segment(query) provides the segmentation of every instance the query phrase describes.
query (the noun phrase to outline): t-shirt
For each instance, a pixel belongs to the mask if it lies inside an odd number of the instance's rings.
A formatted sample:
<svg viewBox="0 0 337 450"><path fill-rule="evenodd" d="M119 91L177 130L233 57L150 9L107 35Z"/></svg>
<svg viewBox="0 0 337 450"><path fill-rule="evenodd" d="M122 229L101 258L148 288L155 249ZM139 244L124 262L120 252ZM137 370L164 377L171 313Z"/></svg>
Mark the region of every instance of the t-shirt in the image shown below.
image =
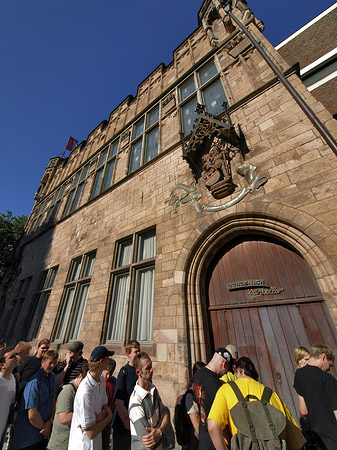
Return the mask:
<svg viewBox="0 0 337 450"><path fill-rule="evenodd" d="M1 404L0 411L0 442L3 433L6 427L10 406L15 402L16 386L15 378L12 374L10 379L5 378L0 373L0 400Z"/></svg>
<svg viewBox="0 0 337 450"><path fill-rule="evenodd" d="M207 419L212 419L219 427L222 430L228 425L232 435L236 434L237 430L231 418L230 411L238 402L236 395L230 385L225 383L218 391ZM286 440L289 449L300 449L305 442L305 440L295 421L287 407L274 391L270 398L269 403L284 414L286 418L286 427L280 437ZM253 395L260 399L261 399L265 386L258 382L250 378L240 378L235 381L243 396Z"/></svg>
<svg viewBox="0 0 337 450"><path fill-rule="evenodd" d="M328 450L337 448L337 421L333 411L337 409L337 380L330 374L314 366L307 365L297 370L295 375L294 386L297 393L304 398L308 411L311 429L317 433L323 441Z"/></svg>
<svg viewBox="0 0 337 450"><path fill-rule="evenodd" d="M98 382L91 376L90 371L80 384L75 396L74 405L74 409L70 432L68 448L70 450L102 450L102 434L100 433L93 439L89 439L85 430L87 429L96 422L96 414L100 413L104 405L107 405L108 399L107 399L105 379L101 376Z"/></svg>
<svg viewBox="0 0 337 450"><path fill-rule="evenodd" d="M129 401L131 395L138 378L135 371L133 366L130 366L130 364L126 364L126 365L122 367L118 375L115 390L115 400L119 399L124 401L124 404L127 410L128 409ZM119 433L129 433L129 431L125 429L124 425L117 412L115 409L115 414L112 425L113 429Z"/></svg>
<svg viewBox="0 0 337 450"><path fill-rule="evenodd" d="M53 425L52 431L48 445L48 450L67 450L70 430L70 425L65 425L60 423L58 413L65 412L73 412L73 408L74 400L76 392L76 386L72 383L65 385L61 391L57 399L56 408Z"/></svg>
<svg viewBox="0 0 337 450"><path fill-rule="evenodd" d="M217 391L222 385L222 384L217 375L206 367L201 367L196 373L194 377L193 391L195 400L198 405L200 418L199 427L199 450L215 450L207 429L207 418L210 410Z"/></svg>

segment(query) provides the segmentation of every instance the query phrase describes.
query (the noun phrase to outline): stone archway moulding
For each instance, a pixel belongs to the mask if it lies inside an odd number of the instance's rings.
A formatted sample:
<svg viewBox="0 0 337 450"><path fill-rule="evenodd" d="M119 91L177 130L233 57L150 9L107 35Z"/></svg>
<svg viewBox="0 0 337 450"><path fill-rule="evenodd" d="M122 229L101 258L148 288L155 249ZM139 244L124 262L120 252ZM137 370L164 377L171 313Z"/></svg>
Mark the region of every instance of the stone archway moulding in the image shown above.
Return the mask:
<svg viewBox="0 0 337 450"><path fill-rule="evenodd" d="M276 238L292 247L307 261L317 280L328 307L332 309L336 308L336 299L332 294L335 290L334 281L330 275L331 269L328 259L319 247L309 236L292 225L270 217L246 216L228 217L224 220L214 223L204 231L191 249L189 257L184 268L185 280L185 295L187 310L187 327L189 335L189 347L192 365L197 360L208 360L211 346L207 317L207 309L204 289L205 281L205 275L208 265L219 249L235 237L247 233L255 233Z"/></svg>

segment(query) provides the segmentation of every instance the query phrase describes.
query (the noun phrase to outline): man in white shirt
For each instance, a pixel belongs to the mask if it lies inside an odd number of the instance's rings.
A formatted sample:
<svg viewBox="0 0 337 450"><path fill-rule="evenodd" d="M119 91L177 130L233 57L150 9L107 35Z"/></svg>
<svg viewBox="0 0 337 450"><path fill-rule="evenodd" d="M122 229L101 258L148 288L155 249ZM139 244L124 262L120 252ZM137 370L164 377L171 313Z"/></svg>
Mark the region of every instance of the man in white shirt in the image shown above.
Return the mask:
<svg viewBox="0 0 337 450"><path fill-rule="evenodd" d="M109 351L105 346L98 346L92 352L88 363L89 367L89 371L85 379L79 386L75 398L73 416L70 431L68 450L102 450L102 431L112 420L112 413L110 407L107 406L108 401L106 391L106 386L105 379L101 375L102 371L108 369L109 361L109 357L114 355L114 351Z"/></svg>
<svg viewBox="0 0 337 450"><path fill-rule="evenodd" d="M4 349L0 353L0 399L1 403L0 414L0 442L2 443L5 433L10 406L14 404L15 400L16 390L16 384L14 375L12 373L13 369L18 366L18 360L17 355L13 349ZM3 447L0 445L1 449Z"/></svg>
<svg viewBox="0 0 337 450"><path fill-rule="evenodd" d="M152 362L149 356L146 352L141 352L136 357L134 361L134 366L138 379L129 401L129 412L131 436L131 450L152 450L154 447L157 450L162 450L162 436L167 430L169 423L169 416L167 410L163 405L157 389L152 383L152 377L153 373Z"/></svg>

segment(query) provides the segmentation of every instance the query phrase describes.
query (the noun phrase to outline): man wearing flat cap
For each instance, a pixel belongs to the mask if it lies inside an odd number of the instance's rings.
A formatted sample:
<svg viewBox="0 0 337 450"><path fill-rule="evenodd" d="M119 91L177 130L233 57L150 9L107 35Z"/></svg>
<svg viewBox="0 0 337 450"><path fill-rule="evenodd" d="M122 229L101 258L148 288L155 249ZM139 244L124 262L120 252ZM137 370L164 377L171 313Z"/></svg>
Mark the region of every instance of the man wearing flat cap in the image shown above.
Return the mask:
<svg viewBox="0 0 337 450"><path fill-rule="evenodd" d="M57 389L67 384L76 379L81 372L82 367L84 363L87 363L87 360L82 357L83 350L84 344L80 341L73 341L69 347L69 353L67 359L61 362L59 366L56 378L56 383Z"/></svg>
<svg viewBox="0 0 337 450"><path fill-rule="evenodd" d="M199 369L194 376L194 385L193 383L194 398L199 410L199 415L200 419L199 424L199 450L215 450L215 449L207 429L207 418L211 408L213 401L218 390L223 384L219 378L223 376L231 367L233 360L231 353L225 348L218 348L215 352L212 358L206 366Z"/></svg>
<svg viewBox="0 0 337 450"><path fill-rule="evenodd" d="M68 450L102 450L102 431L112 420L112 413L108 403L105 380L101 374L103 370L107 370L109 365L109 357L114 356L114 351L109 351L105 346L98 346L92 352L88 362L89 370L86 377L79 386L75 396L73 416L70 431Z"/></svg>

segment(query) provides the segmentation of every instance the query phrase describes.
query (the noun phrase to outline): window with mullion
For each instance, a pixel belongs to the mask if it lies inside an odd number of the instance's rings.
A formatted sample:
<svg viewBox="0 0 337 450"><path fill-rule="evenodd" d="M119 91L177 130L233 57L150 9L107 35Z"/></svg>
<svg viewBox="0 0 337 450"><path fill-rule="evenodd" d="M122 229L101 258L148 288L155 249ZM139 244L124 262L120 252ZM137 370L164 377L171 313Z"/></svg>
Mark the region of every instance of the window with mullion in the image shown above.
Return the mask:
<svg viewBox="0 0 337 450"><path fill-rule="evenodd" d="M97 253L93 252L74 259L71 264L67 278L67 282L64 289L63 300L61 304L53 335L55 341L67 342L77 340L79 336L84 313L89 291L90 284L93 271L96 254Z"/></svg>
<svg viewBox="0 0 337 450"><path fill-rule="evenodd" d="M98 159L95 177L91 194L91 199L110 188L113 182L113 177L116 158L117 152L118 150L119 140L117 139L102 150Z"/></svg>
<svg viewBox="0 0 337 450"><path fill-rule="evenodd" d="M84 187L85 180L88 173L89 166L88 164L85 166L75 174L71 184L70 192L69 192L66 204L63 212L63 216L66 216L77 209L80 203L81 197Z"/></svg>
<svg viewBox="0 0 337 450"><path fill-rule="evenodd" d="M29 323L29 327L27 333L27 340L29 341L37 338L39 333L40 328L44 314L51 292L52 287L57 273L58 267L53 267L49 269L42 272L40 278L38 286L38 292L34 295Z"/></svg>
<svg viewBox="0 0 337 450"><path fill-rule="evenodd" d="M132 132L132 140L130 157L129 168L129 173L133 172L151 160L158 155L159 143L159 105L157 105L148 112L139 120L134 124Z"/></svg>
<svg viewBox="0 0 337 450"><path fill-rule="evenodd" d="M214 61L212 61L200 69L194 72L194 74L178 88L181 114L182 130L185 136L191 133L195 122L199 115L195 111L198 103L205 105L206 112L207 112L215 116L219 115L224 110L223 103L228 101Z"/></svg>
<svg viewBox="0 0 337 450"><path fill-rule="evenodd" d="M106 334L106 341L113 342L123 342L129 339L136 339L142 342L152 342L153 336L153 315L154 293L154 261L156 250L156 238L155 231L151 230L134 236L117 244L115 268L112 272L112 286L110 300L108 307L108 316Z"/></svg>

